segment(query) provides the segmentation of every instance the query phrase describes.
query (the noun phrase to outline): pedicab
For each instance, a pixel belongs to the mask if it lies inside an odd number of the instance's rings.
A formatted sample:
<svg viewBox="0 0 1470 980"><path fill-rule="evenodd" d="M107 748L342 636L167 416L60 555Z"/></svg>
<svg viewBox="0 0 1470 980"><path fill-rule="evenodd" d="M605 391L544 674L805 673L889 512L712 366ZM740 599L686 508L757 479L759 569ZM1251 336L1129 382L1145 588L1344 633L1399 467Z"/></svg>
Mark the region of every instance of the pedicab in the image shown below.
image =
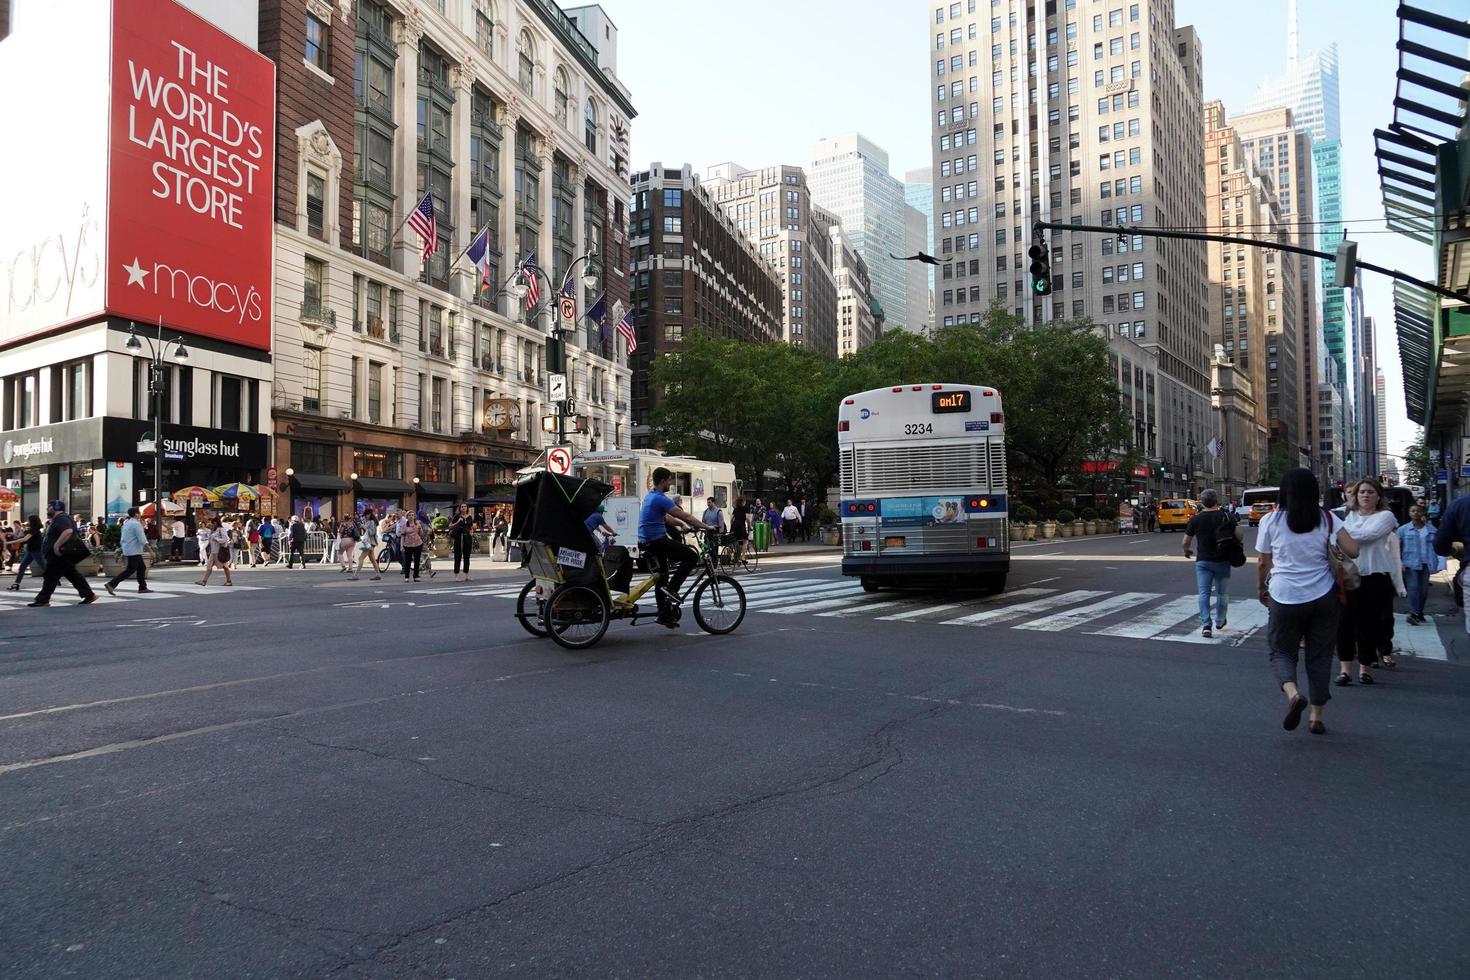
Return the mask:
<svg viewBox="0 0 1470 980"><path fill-rule="evenodd" d="M634 563L625 546L600 543L585 523L614 488L594 480L540 471L517 485L511 541L520 545L530 578L517 597L515 617L532 636L548 637L567 649L586 649L601 640L613 619L636 623L655 619L658 607L649 593L660 586L661 574L656 570L634 586L632 580ZM738 581L718 569L718 542L714 535L703 534L698 550L699 562L678 595L664 592L674 611L690 600L695 621L708 634L728 634L740 626L746 611L746 596Z"/></svg>

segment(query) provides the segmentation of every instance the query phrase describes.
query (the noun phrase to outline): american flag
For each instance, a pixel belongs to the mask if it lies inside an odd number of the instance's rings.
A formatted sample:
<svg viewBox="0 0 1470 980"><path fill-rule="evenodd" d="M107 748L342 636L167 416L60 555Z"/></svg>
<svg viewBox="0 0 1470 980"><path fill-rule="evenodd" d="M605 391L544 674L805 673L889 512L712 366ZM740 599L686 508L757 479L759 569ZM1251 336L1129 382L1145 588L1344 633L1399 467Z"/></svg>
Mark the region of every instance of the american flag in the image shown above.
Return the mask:
<svg viewBox="0 0 1470 980"><path fill-rule="evenodd" d="M519 272L527 281L526 305L529 310L539 304L540 296L538 278L534 271L536 254L533 252L520 263Z"/></svg>
<svg viewBox="0 0 1470 980"><path fill-rule="evenodd" d="M408 217L407 223L423 240L422 258L426 259L438 251L437 227L434 212L432 193L427 193Z"/></svg>
<svg viewBox="0 0 1470 980"><path fill-rule="evenodd" d="M634 352L637 348L636 332L632 324L633 311L629 309L617 322L614 329L624 338L629 353Z"/></svg>

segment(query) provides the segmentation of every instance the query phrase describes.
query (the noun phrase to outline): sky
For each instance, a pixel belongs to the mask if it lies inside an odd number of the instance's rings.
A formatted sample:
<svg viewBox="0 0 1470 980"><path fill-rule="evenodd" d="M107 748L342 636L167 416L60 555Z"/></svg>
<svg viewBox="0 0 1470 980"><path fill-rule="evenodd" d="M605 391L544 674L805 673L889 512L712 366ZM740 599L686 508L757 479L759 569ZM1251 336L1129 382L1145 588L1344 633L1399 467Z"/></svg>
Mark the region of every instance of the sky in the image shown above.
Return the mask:
<svg viewBox="0 0 1470 980"><path fill-rule="evenodd" d="M632 125L632 166L691 164L697 171L728 159L752 167L778 164L809 165L811 146L822 137L858 130L888 151L893 175L929 165L929 3L925 0L748 0L681 0L676 8L646 0L600 0L619 31L618 74L631 91L640 114ZM1371 131L1392 121L1398 27L1395 0L1299 0L1299 47L1303 54L1335 41L1339 44L1344 174L1343 215L1362 258L1424 278L1433 274L1430 248L1385 231ZM1194 24L1203 39L1205 98L1222 100L1228 113L1240 110L1261 82L1283 72L1286 58L1285 3L1281 0L1176 0L1176 24ZM1389 453L1413 439L1419 430L1405 417L1392 305L1391 279L1368 273L1362 277L1366 312L1375 320L1378 358L1388 385ZM1470 0L1424 0L1422 6L1461 18L1470 17Z"/></svg>

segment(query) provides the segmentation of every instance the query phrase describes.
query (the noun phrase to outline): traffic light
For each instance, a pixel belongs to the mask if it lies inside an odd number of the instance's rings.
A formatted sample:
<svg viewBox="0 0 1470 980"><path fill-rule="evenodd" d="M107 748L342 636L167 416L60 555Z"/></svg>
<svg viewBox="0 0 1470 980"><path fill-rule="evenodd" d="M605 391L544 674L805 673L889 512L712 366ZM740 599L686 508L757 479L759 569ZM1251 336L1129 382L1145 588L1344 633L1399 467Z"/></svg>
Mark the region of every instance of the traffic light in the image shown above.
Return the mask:
<svg viewBox="0 0 1470 980"><path fill-rule="evenodd" d="M1350 288L1355 284L1356 276L1356 262L1357 243L1344 239L1339 242L1336 250L1334 276L1334 288Z"/></svg>
<svg viewBox="0 0 1470 980"><path fill-rule="evenodd" d="M1346 464L1349 466L1353 465L1353 456L1351 452L1346 454Z"/></svg>
<svg viewBox="0 0 1470 980"><path fill-rule="evenodd" d="M1032 246L1027 250L1030 260L1030 289L1032 294L1038 296L1051 295L1052 289L1050 254L1044 236L1037 233Z"/></svg>
<svg viewBox="0 0 1470 980"><path fill-rule="evenodd" d="M1161 462L1158 467L1158 470L1161 475L1167 476L1169 472L1169 465L1165 462Z"/></svg>

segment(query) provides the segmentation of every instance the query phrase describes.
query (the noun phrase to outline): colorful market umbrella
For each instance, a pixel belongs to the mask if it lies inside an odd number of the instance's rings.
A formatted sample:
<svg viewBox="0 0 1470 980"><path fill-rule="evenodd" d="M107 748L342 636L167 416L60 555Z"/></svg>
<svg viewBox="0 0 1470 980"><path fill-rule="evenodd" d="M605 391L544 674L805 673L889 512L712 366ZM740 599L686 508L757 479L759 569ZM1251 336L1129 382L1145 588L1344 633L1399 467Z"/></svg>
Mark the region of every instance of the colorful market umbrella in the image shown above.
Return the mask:
<svg viewBox="0 0 1470 980"><path fill-rule="evenodd" d="M250 485L236 482L221 485L212 489L216 499L258 499L261 495Z"/></svg>
<svg viewBox="0 0 1470 980"><path fill-rule="evenodd" d="M8 487L0 486L0 509L8 508L18 503L20 499L18 494L13 490Z"/></svg>
<svg viewBox="0 0 1470 980"><path fill-rule="evenodd" d="M258 497L273 497L278 495L278 491L269 485L259 484L252 487Z"/></svg>
<svg viewBox="0 0 1470 980"><path fill-rule="evenodd" d="M206 487L195 485L175 490L172 495L174 499L192 499L196 497L200 497L207 501L216 502L220 499L215 491Z"/></svg>
<svg viewBox="0 0 1470 980"><path fill-rule="evenodd" d="M182 503L172 500L167 500L163 502L163 508L165 515L183 514L186 508ZM153 517L155 506L153 502L148 502L141 507L140 512L143 517Z"/></svg>

